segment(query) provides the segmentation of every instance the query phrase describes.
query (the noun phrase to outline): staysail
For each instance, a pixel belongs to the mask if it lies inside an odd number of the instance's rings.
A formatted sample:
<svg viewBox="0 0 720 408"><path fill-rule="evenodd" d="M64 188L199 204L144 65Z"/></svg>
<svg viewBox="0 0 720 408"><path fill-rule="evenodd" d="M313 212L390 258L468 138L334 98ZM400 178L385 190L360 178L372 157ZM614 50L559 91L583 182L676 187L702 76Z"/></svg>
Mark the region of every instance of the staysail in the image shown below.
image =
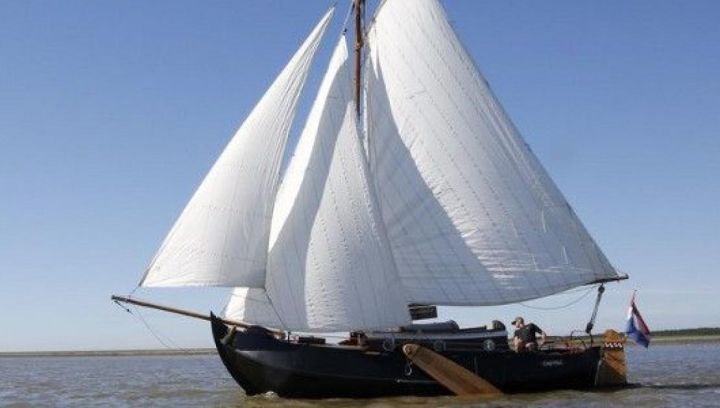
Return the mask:
<svg viewBox="0 0 720 408"><path fill-rule="evenodd" d="M595 281L617 277L617 273L597 246L562 195L515 128L451 28L437 0L391 0L383 3L368 34L369 60L366 65L367 143L371 171L398 271L411 302L447 305L487 305L511 303L545 296Z"/></svg>
<svg viewBox="0 0 720 408"><path fill-rule="evenodd" d="M358 131L353 99L352 82L345 39L341 38L336 48L281 188L273 219L272 245L268 259L265 292L260 289L237 288L226 310L226 317L292 330L313 331L332 331L397 327L410 322L406 299L397 274L372 189L365 157Z"/></svg>
<svg viewBox="0 0 720 408"><path fill-rule="evenodd" d="M298 100L315 52L333 13L331 8L323 17L238 130L196 191L160 247L141 282L141 286L230 286L263 287L265 280L265 270L271 214L279 180L280 167L290 127L294 117Z"/></svg>

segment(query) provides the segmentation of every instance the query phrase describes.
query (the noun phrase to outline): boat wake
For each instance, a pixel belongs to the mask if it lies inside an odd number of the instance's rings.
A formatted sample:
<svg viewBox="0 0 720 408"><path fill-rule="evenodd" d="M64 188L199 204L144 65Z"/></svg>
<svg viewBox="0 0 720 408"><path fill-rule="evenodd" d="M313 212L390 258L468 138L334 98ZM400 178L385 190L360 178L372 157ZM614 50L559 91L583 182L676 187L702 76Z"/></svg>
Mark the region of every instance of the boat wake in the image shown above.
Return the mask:
<svg viewBox="0 0 720 408"><path fill-rule="evenodd" d="M720 383L710 383L698 384L691 383L687 384L642 384L638 387L644 388L662 390L671 390L688 391L699 390L716 389L720 389Z"/></svg>

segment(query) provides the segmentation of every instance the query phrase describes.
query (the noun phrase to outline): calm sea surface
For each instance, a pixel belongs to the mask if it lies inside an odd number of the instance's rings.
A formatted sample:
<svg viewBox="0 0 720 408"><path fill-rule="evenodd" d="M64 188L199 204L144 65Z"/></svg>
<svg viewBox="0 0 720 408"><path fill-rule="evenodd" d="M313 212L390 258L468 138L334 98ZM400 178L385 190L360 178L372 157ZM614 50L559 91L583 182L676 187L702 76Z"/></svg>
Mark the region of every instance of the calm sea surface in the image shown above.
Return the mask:
<svg viewBox="0 0 720 408"><path fill-rule="evenodd" d="M541 406L602 407L612 405L639 407L673 406L684 407L720 406L720 344L696 344L692 345L656 345L647 350L634 347L628 348L630 378L638 387L612 392L581 392L567 391L503 397L495 400L471 401L451 397L433 398L390 398L371 400L349 400L345 399L312 401L289 400L270 395L246 397L225 370L217 356L89 357L72 357L0 358L0 406L32 407L53 406L83 407L132 406L174 407L183 406L202 407L269 407L282 406L305 407L360 407L369 408L392 407L458 407L487 406L508 407Z"/></svg>

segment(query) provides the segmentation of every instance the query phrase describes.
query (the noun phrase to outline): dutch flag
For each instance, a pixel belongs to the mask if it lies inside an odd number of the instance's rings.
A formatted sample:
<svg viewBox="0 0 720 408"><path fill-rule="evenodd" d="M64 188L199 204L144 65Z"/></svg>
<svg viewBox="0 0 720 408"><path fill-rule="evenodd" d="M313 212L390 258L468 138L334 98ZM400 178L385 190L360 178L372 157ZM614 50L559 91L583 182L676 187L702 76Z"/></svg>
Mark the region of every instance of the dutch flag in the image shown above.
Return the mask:
<svg viewBox="0 0 720 408"><path fill-rule="evenodd" d="M637 343L647 348L650 342L650 330L642 317L635 303L635 293L633 293L628 313L627 325L625 331L628 337L632 339Z"/></svg>

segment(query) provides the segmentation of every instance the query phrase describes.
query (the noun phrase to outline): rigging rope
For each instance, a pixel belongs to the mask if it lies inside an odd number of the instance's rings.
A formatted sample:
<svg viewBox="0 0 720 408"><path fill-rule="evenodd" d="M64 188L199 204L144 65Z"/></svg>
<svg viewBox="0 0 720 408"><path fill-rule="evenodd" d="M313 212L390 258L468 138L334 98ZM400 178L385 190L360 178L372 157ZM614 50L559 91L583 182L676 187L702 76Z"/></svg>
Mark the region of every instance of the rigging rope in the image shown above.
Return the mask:
<svg viewBox="0 0 720 408"><path fill-rule="evenodd" d="M191 350L179 346L168 337L166 336L161 336L161 334L153 329L147 321L143 317L138 307L133 307L134 311L120 303L119 301L115 300L114 303L141 322L143 325L159 343L163 345L166 349L179 351L189 356L194 355ZM211 365L206 362L203 362L207 368L216 369L216 367Z"/></svg>
<svg viewBox="0 0 720 408"><path fill-rule="evenodd" d="M350 18L355 8L355 1L352 1L342 25L342 29L341 31L342 35L346 34L347 30L347 26Z"/></svg>
<svg viewBox="0 0 720 408"><path fill-rule="evenodd" d="M589 293L593 291L594 287L590 287L580 296L576 299L566 304L559 306L552 307L532 306L522 302L519 302L520 305L530 309L545 310L557 310L567 308L574 305L578 303L586 297ZM574 292L567 292L570 293L576 293Z"/></svg>
<svg viewBox="0 0 720 408"><path fill-rule="evenodd" d="M130 314L143 324L153 337L165 347L169 349L174 349L167 343L169 342L172 343L172 341L167 338L168 342L163 340L159 334L154 330L142 316L138 308L135 306L135 312L128 307L122 305L119 301L115 300L114 302L116 305ZM187 352L188 350L183 349L175 345L176 349Z"/></svg>
<svg viewBox="0 0 720 408"><path fill-rule="evenodd" d="M170 349L176 348L184 352L188 351L176 346L173 347L167 343L172 343L167 337L168 342L164 341L161 337L159 333L152 329L152 328L148 323L143 317L137 307L134 308L137 313L130 313L135 316L160 343L167 348Z"/></svg>

